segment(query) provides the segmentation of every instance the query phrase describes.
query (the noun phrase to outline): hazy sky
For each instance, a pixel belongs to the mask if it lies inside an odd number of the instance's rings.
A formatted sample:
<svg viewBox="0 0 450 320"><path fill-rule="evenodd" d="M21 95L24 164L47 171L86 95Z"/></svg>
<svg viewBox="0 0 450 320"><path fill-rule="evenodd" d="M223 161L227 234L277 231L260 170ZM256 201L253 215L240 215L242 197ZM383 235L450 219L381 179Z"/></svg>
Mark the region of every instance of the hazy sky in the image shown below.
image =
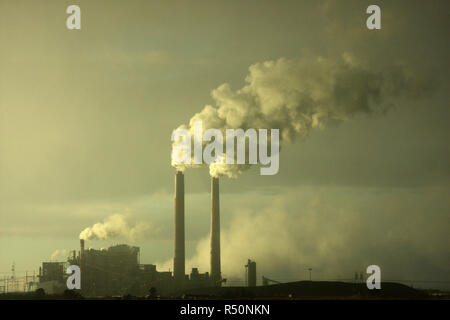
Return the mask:
<svg viewBox="0 0 450 320"><path fill-rule="evenodd" d="M215 105L210 92L225 82L235 91L243 86L251 64L282 58L295 59L320 56L332 60L348 55L355 56L366 69L383 69L404 65L415 74L421 85L404 96L393 100L387 113L358 116L313 132L306 139L284 146L280 156L280 172L274 176L261 176L256 168L245 172L239 179L221 179L222 269L226 278L243 278L246 259L250 258L258 262L258 274L277 279L307 279L307 268L312 266L316 278L349 278L372 263L380 265L385 279L440 280L450 281L449 215L450 139L449 80L448 1L376 1L382 9L382 30L370 31L365 26L367 1L37 1L5 0L0 2L0 272L8 272L14 260L19 271L34 270L56 250L78 248L78 235L83 229L118 213L124 215L130 224L143 223L149 228L133 242L141 248L141 263L160 263L159 269L169 269L173 253L173 194L174 168L170 167L171 132L208 104ZM186 227L188 267L198 264L201 272L208 271L209 193L209 176L206 168L186 171ZM81 5L82 30L66 30L66 7L70 4ZM119 238L102 241L88 241L87 246L98 248L132 240Z"/></svg>

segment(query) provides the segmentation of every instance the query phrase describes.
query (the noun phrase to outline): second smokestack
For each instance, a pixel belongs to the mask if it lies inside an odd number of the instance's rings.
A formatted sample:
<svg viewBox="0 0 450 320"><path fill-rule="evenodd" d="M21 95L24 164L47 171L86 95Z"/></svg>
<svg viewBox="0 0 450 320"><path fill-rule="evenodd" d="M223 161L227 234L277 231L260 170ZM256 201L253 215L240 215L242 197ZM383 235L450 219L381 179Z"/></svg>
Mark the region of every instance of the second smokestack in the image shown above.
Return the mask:
<svg viewBox="0 0 450 320"><path fill-rule="evenodd" d="M175 206L175 229L174 264L174 279L180 283L184 281L185 275L185 223L184 218L185 214L184 189L184 175L181 171L177 171L175 178L175 200L174 198Z"/></svg>
<svg viewBox="0 0 450 320"><path fill-rule="evenodd" d="M210 243L211 247L210 258L210 268L211 278L215 285L220 285L221 275L220 245L220 211L219 188L219 179L212 176L211 181L211 226Z"/></svg>

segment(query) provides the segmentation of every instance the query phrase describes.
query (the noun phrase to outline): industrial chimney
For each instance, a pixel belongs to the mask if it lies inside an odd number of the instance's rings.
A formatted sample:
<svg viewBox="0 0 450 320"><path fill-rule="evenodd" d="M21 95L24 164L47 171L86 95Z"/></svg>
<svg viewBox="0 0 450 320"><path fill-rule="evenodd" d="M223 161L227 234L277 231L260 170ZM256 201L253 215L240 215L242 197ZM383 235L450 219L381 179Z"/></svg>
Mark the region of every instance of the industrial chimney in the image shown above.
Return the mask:
<svg viewBox="0 0 450 320"><path fill-rule="evenodd" d="M245 265L246 269L246 278L247 286L250 287L255 287L256 285L256 262L249 259L247 265Z"/></svg>
<svg viewBox="0 0 450 320"><path fill-rule="evenodd" d="M175 234L174 257L174 278L176 282L182 283L185 277L185 236L184 207L184 175L181 171L177 171L175 178L175 200L174 198L175 206L174 204L175 212Z"/></svg>
<svg viewBox="0 0 450 320"><path fill-rule="evenodd" d="M220 212L219 189L219 179L212 176L211 181L211 226L210 243L211 247L210 264L210 268L211 279L213 280L214 284L220 286L221 284L221 272L220 249Z"/></svg>
<svg viewBox="0 0 450 320"><path fill-rule="evenodd" d="M84 239L80 239L80 261L82 261L84 255L85 245L85 241Z"/></svg>

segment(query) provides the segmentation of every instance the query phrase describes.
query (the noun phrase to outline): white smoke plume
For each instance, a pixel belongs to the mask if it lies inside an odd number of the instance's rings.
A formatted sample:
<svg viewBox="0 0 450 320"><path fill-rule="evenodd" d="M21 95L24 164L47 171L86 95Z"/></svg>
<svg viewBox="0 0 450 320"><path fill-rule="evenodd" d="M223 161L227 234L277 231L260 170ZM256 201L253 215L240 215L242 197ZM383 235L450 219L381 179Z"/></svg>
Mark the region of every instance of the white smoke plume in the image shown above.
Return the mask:
<svg viewBox="0 0 450 320"><path fill-rule="evenodd" d="M408 96L414 93L420 92L423 88L410 72L403 66L395 66L379 70L372 70L366 67L349 54L344 54L341 58L333 60L320 57L292 60L281 58L275 61L267 61L250 66L245 86L235 91L226 83L213 90L212 95L217 107L207 105L190 119L189 126L182 125L178 128L187 128L194 137L193 127L194 121L202 121L204 131L211 128L220 129L225 137L225 129L280 129L280 143L292 143L296 140L306 138L312 129L325 127L328 123L348 120L359 113L370 113L384 111L391 107L395 98L401 96ZM230 177L235 177L250 166L244 165L211 164L209 173L214 176L226 175ZM180 171L193 165L174 165Z"/></svg>
<svg viewBox="0 0 450 320"><path fill-rule="evenodd" d="M64 260L68 258L69 254L69 250L65 249L57 249L51 254L50 261L55 261Z"/></svg>
<svg viewBox="0 0 450 320"><path fill-rule="evenodd" d="M152 229L150 224L144 222L140 222L133 224L129 221L129 214L114 214L107 217L103 222L95 223L93 226L85 228L79 235L80 239L89 240L102 240L120 238L125 238L134 243L137 239L145 237Z"/></svg>

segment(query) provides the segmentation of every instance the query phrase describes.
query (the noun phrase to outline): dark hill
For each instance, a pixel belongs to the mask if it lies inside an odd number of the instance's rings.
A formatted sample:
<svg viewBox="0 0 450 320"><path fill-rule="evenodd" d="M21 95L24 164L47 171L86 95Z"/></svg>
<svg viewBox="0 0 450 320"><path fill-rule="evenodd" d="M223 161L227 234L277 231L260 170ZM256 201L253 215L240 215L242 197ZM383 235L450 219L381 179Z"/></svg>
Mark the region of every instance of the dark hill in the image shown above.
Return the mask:
<svg viewBox="0 0 450 320"><path fill-rule="evenodd" d="M414 298L425 298L429 296L424 292L407 286L402 284L385 282L381 284L381 290L371 290L367 289L366 284L357 283L314 281L299 281L265 286L249 287L213 287L205 288L189 289L179 293L179 296L183 295L189 297L229 298L278 298L282 299L291 298L311 298L315 299L328 298L332 299L349 298L377 298L381 299L388 298L398 299L405 298L409 299Z"/></svg>

